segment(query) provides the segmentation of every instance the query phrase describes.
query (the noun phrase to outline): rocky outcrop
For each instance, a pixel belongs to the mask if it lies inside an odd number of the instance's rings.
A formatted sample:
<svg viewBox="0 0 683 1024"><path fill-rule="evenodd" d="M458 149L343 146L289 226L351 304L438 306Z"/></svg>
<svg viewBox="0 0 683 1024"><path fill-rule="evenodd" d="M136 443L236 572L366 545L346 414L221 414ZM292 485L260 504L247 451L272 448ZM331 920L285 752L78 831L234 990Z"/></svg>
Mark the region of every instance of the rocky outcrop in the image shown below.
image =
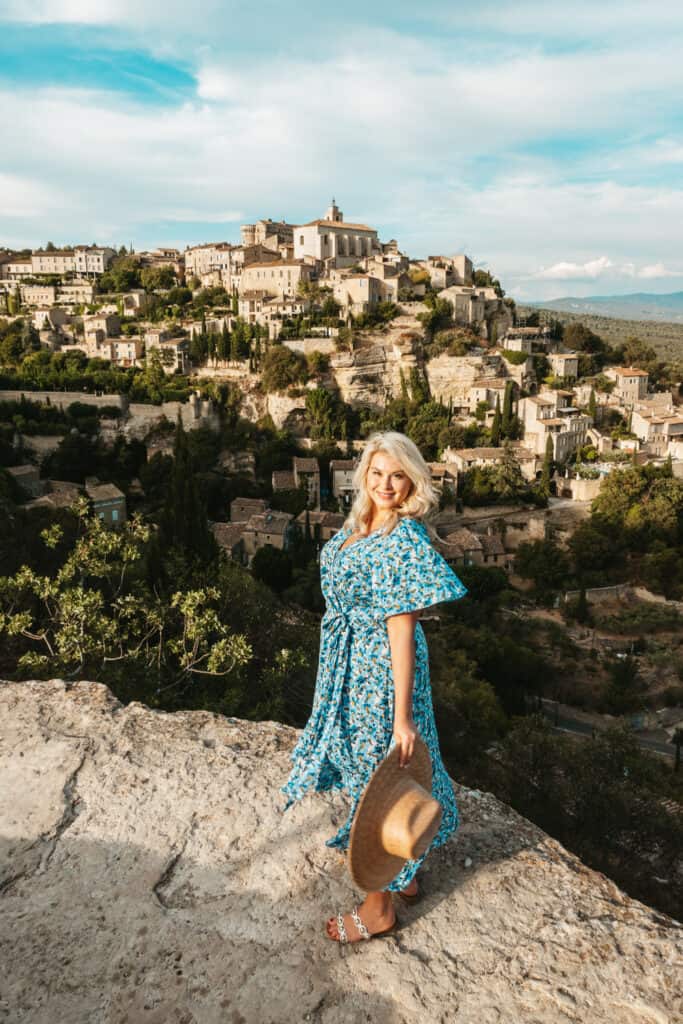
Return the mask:
<svg viewBox="0 0 683 1024"><path fill-rule="evenodd" d="M279 788L286 778L297 731L274 722L252 723L202 712L162 714L135 703L122 707L101 684L50 682L0 685L0 818L2 825L0 900L0 1021L36 1024L273 1024L308 1021L336 1024L547 1022L670 1024L681 1019L680 961L683 927L630 898L492 795L455 785L463 823L454 837L425 861L422 903L398 911L402 926L396 935L343 950L324 936L324 919L338 907L350 908L359 897L338 854L324 845L347 807L343 793L309 795L282 815Z"/></svg>

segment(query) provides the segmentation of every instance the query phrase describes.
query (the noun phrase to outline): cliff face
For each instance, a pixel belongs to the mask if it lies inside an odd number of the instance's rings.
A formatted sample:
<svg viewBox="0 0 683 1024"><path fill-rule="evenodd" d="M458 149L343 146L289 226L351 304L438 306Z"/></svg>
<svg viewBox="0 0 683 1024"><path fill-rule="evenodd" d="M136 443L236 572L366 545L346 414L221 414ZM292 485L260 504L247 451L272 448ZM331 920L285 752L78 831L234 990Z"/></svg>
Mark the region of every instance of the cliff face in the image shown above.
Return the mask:
<svg viewBox="0 0 683 1024"><path fill-rule="evenodd" d="M463 1022L670 1024L681 1019L680 967L683 927L633 900L491 795L455 786L463 823L454 838L425 862L423 903L397 911L404 927L394 936L342 949L324 937L324 919L338 908L349 909L359 898L336 851L324 847L347 803L342 793L310 795L281 815L281 793L297 731L275 723L250 723L199 712L162 715L136 703L123 708L101 684L50 682L0 685L0 959L0 1020L19 1023L265 1024L269 1022Z"/></svg>

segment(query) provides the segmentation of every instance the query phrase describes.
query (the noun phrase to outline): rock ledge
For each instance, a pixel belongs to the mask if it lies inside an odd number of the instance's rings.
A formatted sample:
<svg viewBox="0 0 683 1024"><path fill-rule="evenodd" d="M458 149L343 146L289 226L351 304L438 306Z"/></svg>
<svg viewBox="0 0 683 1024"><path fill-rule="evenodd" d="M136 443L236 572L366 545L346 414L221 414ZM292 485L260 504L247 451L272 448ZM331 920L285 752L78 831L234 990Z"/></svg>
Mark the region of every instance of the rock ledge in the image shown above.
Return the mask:
<svg viewBox="0 0 683 1024"><path fill-rule="evenodd" d="M346 806L343 793L310 795L282 815L280 790L298 731L276 723L252 723L201 712L163 714L136 703L122 707L100 683L0 683L1 858L0 863L0 1021L36 1024L274 1024L307 1021L335 1024L578 1022L621 1024L672 1024L683 1019L680 982L683 926L630 898L492 795L455 786L463 823L454 838L425 862L422 904L398 911L403 927L396 935L343 950L324 937L324 919L338 908L349 909L359 898L336 851L323 845Z"/></svg>

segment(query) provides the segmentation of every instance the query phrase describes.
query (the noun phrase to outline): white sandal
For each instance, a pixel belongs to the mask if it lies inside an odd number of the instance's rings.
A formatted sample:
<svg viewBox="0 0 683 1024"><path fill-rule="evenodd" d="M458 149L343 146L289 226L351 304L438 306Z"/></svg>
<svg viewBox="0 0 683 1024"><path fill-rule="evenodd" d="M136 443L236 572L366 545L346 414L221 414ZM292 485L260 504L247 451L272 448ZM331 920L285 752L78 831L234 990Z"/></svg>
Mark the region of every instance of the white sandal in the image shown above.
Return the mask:
<svg viewBox="0 0 683 1024"><path fill-rule="evenodd" d="M363 940L370 940L371 938L378 937L394 932L398 926L398 921L397 916L389 927L380 931L371 933L361 919L358 912L358 906L355 906L350 912L353 920L360 935ZM342 944L346 944L350 942L348 938L343 918L343 913L339 912L336 918L339 935L338 941Z"/></svg>

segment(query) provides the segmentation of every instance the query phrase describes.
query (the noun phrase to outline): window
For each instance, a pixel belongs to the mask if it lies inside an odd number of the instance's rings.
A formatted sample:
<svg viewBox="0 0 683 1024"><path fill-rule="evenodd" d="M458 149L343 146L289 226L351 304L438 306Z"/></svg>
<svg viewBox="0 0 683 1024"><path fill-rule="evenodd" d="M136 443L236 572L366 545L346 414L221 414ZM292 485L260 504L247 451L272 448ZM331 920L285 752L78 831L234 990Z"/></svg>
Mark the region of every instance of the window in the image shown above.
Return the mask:
<svg viewBox="0 0 683 1024"><path fill-rule="evenodd" d="M302 235L300 235L299 240L299 244L302 245L304 244L304 236Z"/></svg>
<svg viewBox="0 0 683 1024"><path fill-rule="evenodd" d="M113 522L117 522L119 518L119 513L118 509L112 509L111 515L112 521Z"/></svg>

